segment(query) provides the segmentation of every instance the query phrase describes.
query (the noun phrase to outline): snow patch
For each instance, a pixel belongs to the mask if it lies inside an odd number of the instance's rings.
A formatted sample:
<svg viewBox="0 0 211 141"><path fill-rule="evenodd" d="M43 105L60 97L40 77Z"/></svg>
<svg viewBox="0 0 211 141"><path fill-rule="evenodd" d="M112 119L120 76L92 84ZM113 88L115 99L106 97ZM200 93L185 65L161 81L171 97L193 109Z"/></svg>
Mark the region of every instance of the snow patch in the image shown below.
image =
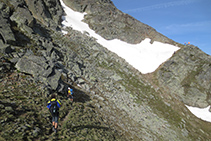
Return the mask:
<svg viewBox="0 0 211 141"><path fill-rule="evenodd" d="M197 117L205 121L211 122L211 112L209 112L210 106L209 106L206 108L201 108L188 106L186 105L187 108Z"/></svg>
<svg viewBox="0 0 211 141"><path fill-rule="evenodd" d="M86 13L82 13L76 12L71 9L64 4L62 0L60 0L61 3L64 10L66 14L63 18L63 22L62 23L64 27L71 27L75 30L77 30L83 33L88 32L90 36L96 38L98 43L100 44L109 50L115 53L122 58L123 58L130 64L139 71L144 74L153 72L154 71L164 62L171 57L173 53L179 49L178 47L168 44L161 43L156 41L152 44L150 43L150 39L146 38L145 40L138 44L131 44L118 40L119 39L109 40L109 41L103 38L94 31L89 28L88 24L82 22ZM62 32L67 35L67 32L63 30Z"/></svg>

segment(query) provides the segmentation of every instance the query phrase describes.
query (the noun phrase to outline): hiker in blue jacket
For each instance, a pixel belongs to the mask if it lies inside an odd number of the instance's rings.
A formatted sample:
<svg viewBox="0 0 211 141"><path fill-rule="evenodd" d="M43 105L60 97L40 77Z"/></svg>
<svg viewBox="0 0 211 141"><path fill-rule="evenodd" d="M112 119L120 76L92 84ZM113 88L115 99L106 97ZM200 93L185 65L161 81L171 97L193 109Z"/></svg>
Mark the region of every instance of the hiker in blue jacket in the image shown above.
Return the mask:
<svg viewBox="0 0 211 141"><path fill-rule="evenodd" d="M61 103L60 101L56 99L56 95L54 94L52 94L51 99L49 102L48 100L47 107L49 110L52 116L52 121L53 129L56 133L57 131L58 125L59 111L60 106L61 108Z"/></svg>

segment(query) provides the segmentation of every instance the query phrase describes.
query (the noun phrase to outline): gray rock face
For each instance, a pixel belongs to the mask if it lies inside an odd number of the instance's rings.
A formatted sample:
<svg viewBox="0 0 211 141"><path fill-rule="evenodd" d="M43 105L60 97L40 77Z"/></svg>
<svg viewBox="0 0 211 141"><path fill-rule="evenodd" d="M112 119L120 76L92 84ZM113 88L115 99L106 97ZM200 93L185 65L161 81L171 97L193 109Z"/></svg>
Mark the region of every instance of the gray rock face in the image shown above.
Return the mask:
<svg viewBox="0 0 211 141"><path fill-rule="evenodd" d="M185 46L185 47L178 51L171 59L164 63L157 73L157 76L161 85L168 88L172 95L178 96L185 104L204 108L211 104L210 102L211 80L211 57L200 50L197 47L193 46Z"/></svg>

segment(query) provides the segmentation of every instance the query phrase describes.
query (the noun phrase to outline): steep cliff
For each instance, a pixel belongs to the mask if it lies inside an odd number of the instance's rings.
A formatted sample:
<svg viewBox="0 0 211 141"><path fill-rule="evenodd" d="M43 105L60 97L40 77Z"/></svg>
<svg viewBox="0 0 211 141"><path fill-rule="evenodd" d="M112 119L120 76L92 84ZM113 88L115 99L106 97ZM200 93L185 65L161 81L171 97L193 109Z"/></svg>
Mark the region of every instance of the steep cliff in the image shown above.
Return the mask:
<svg viewBox="0 0 211 141"><path fill-rule="evenodd" d="M133 44L141 42L144 38L150 38L152 42L157 41L176 45L182 47L175 55L163 64L152 74L143 75L122 59L102 46L93 38L84 33L68 28L68 34L64 36L61 31L61 18L64 13L59 0L35 0L31 1L25 0L0 0L0 56L0 81L1 85L0 90L0 106L1 110L0 125L0 140L44 140L157 140L209 140L211 131L210 127L210 123L200 120L190 113L184 104L195 106L204 107L210 105L210 57L194 46L188 46L184 47L159 33L154 29L149 26L142 23L116 9L111 0L102 0L64 1L74 10L88 13L85 17L84 22L88 23L89 27L106 39L112 39L117 38ZM63 105L60 111L59 131L56 135L51 131L50 114L46 108L46 104L49 99L49 95L56 92ZM72 105L66 97L68 85L74 89L74 102Z"/></svg>

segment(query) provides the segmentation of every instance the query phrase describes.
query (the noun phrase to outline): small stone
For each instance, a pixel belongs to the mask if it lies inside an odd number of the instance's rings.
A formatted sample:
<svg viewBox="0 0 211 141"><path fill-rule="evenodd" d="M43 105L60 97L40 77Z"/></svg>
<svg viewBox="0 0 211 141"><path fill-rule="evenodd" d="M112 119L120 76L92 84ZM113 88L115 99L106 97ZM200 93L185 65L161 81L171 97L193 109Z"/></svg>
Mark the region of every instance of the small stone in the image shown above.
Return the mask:
<svg viewBox="0 0 211 141"><path fill-rule="evenodd" d="M0 104L0 108L3 109L4 109L4 105L2 104Z"/></svg>
<svg viewBox="0 0 211 141"><path fill-rule="evenodd" d="M8 106L6 108L5 106L5 110L8 112L12 112L13 111L12 107Z"/></svg>

